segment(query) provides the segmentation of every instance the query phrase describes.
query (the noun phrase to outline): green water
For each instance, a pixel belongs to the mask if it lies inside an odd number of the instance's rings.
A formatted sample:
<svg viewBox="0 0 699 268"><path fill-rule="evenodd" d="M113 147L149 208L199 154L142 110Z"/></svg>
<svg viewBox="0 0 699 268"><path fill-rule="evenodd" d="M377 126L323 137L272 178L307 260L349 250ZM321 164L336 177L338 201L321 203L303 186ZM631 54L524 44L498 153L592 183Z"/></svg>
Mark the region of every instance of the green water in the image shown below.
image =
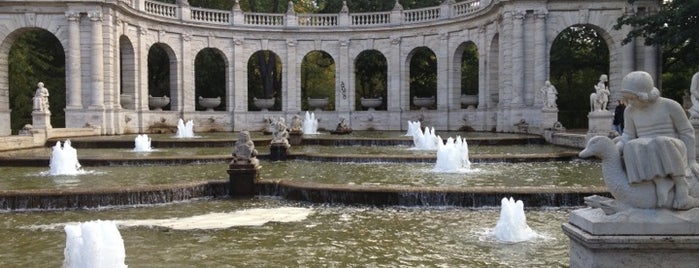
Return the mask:
<svg viewBox="0 0 699 268"><path fill-rule="evenodd" d="M199 215L211 212L227 212L253 208L271 208L286 206L310 208L312 212L306 219L297 222L269 223L259 226L243 226L218 229L173 230L160 227L119 227L126 248L126 263L130 268L147 267L563 267L568 266L568 239L560 230L561 224L567 221L569 208L526 210L528 225L542 237L516 244L506 244L493 240L486 232L494 227L499 217L499 209L431 208L416 208L394 207L388 208L321 206L314 206L266 198L243 200L204 200L148 207L92 210L0 213L3 220L0 226L0 261L3 267L61 267L66 238L62 223L99 220L158 219ZM58 224L57 228L43 229L36 226Z"/></svg>
<svg viewBox="0 0 699 268"><path fill-rule="evenodd" d="M307 161L261 162L260 178L274 180L283 179L335 184L412 186L441 186L458 187L491 186L513 187L524 186L553 187L592 186L604 186L599 162L579 160L568 162L496 163L473 163L470 171L459 173L437 173L432 171L434 164L430 163L340 163ZM170 165L117 166L82 167L84 174L72 176L66 175L52 176L48 174L49 167L0 167L0 189L7 190L30 189L95 189L126 186L132 187L212 180L228 180L227 163L208 163L204 164Z"/></svg>

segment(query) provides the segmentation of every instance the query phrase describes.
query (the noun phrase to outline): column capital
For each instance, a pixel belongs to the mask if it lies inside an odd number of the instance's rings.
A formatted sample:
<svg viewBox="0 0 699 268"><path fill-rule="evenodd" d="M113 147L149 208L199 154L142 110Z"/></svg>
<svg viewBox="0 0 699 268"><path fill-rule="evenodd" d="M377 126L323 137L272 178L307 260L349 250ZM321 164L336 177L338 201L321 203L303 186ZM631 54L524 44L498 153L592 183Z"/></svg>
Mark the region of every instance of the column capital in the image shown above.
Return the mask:
<svg viewBox="0 0 699 268"><path fill-rule="evenodd" d="M98 11L93 11L88 13L88 17L89 17L91 21L97 22L98 21L102 21L103 17L103 16L102 12Z"/></svg>
<svg viewBox="0 0 699 268"><path fill-rule="evenodd" d="M79 21L80 19L80 13L75 11L67 11L66 10L65 15L68 21L75 22Z"/></svg>

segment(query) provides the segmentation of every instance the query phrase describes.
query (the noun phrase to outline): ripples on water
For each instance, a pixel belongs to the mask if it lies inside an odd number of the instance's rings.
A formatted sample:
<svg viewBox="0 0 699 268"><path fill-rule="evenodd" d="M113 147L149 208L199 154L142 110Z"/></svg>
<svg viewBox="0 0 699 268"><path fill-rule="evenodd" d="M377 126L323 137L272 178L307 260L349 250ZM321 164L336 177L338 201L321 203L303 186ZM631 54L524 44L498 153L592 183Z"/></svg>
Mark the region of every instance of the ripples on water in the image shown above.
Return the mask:
<svg viewBox="0 0 699 268"><path fill-rule="evenodd" d="M281 223L272 222L259 226L241 226L217 229L174 230L161 227L136 226L119 228L126 247L126 264L130 267L326 267L540 267L568 266L568 240L560 230L560 225L566 221L569 209L539 209L526 211L529 226L544 238L516 244L503 244L487 237L488 229L494 227L499 216L499 208L473 209L448 207L434 208L391 207L387 208L331 206L314 206L267 198L239 200L203 200L164 205L136 208L43 212L2 213L3 222L0 226L0 257L4 267L60 267L65 245L65 234L62 227L43 229L36 226L95 220L138 220L196 216L209 213L238 211L253 208L277 208L282 206L308 207L312 212L304 220Z"/></svg>

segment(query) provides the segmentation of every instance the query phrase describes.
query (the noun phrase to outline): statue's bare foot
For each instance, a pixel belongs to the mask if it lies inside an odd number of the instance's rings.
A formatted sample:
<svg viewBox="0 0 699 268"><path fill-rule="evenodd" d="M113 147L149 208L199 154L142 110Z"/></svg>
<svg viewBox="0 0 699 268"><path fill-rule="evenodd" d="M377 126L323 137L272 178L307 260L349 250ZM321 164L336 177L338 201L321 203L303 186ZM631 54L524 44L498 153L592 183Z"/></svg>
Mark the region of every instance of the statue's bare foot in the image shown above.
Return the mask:
<svg viewBox="0 0 699 268"><path fill-rule="evenodd" d="M699 199L686 195L684 196L676 196L673 202L673 208L681 210L686 210L694 208L699 206Z"/></svg>

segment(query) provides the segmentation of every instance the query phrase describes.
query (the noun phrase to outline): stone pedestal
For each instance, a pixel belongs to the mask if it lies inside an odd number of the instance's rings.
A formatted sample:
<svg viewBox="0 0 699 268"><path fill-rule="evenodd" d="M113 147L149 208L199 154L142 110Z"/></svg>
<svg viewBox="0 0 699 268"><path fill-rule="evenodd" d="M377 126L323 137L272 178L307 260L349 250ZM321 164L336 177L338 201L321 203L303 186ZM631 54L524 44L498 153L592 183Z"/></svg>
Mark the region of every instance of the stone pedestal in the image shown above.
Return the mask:
<svg viewBox="0 0 699 268"><path fill-rule="evenodd" d="M546 129L553 128L554 126L558 121L558 109L554 108L542 108L541 117L542 115L542 129Z"/></svg>
<svg viewBox="0 0 699 268"><path fill-rule="evenodd" d="M246 196L251 196L255 194L255 183L259 177L259 173L260 165L253 163L243 164L231 163L227 172L229 175L229 196L233 197Z"/></svg>
<svg viewBox="0 0 699 268"><path fill-rule="evenodd" d="M50 122L51 114L50 112L38 111L33 111L32 114L32 127L35 129L51 129L52 127Z"/></svg>
<svg viewBox="0 0 699 268"><path fill-rule="evenodd" d="M288 156L288 152L289 144L283 143L272 143L270 146L270 160L273 161L283 161L287 160Z"/></svg>
<svg viewBox="0 0 699 268"><path fill-rule="evenodd" d="M588 132L586 136L586 141L595 136L608 136L613 130L613 124L612 126L613 118L613 114L606 110L601 110L588 113Z"/></svg>
<svg viewBox="0 0 699 268"><path fill-rule="evenodd" d="M673 211L665 209L631 209L607 216L600 208L586 208L572 211L568 222L562 226L564 233L570 238L570 267L696 267L699 262L699 209L694 209L687 211Z"/></svg>
<svg viewBox="0 0 699 268"><path fill-rule="evenodd" d="M301 131L290 131L289 134L289 143L292 145L301 145L303 138L303 132Z"/></svg>

